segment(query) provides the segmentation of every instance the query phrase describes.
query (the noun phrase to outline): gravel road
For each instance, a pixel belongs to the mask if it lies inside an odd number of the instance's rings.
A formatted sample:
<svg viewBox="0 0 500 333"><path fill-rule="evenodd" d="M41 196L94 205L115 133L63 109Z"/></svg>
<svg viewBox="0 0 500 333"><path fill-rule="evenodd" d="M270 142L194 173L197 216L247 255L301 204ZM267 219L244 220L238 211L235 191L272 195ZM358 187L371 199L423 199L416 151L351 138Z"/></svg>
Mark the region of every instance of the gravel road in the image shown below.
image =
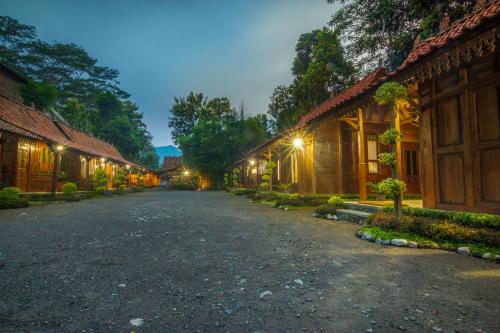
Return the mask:
<svg viewBox="0 0 500 333"><path fill-rule="evenodd" d="M307 211L284 211L264 205L248 203L246 198L213 192L168 192L159 190L118 197L0 211L0 332L328 332L500 332L500 266L483 260L441 251L387 247L359 240L353 236L358 226L347 222L337 222L315 219Z"/></svg>

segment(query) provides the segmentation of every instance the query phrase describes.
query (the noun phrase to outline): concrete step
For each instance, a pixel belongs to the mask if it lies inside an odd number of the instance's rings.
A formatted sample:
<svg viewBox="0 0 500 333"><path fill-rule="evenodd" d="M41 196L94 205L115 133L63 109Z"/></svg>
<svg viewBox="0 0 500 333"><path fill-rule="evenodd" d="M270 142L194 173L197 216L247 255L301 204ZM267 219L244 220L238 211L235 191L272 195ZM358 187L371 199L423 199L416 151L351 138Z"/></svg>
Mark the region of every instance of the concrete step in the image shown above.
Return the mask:
<svg viewBox="0 0 500 333"><path fill-rule="evenodd" d="M351 210L363 212L370 213L370 214L379 212L382 208L379 206L365 204L355 203L346 203L348 209Z"/></svg>
<svg viewBox="0 0 500 333"><path fill-rule="evenodd" d="M337 209L336 215L337 219L342 220L344 220L357 223L364 223L368 218L371 213L357 210L349 209Z"/></svg>

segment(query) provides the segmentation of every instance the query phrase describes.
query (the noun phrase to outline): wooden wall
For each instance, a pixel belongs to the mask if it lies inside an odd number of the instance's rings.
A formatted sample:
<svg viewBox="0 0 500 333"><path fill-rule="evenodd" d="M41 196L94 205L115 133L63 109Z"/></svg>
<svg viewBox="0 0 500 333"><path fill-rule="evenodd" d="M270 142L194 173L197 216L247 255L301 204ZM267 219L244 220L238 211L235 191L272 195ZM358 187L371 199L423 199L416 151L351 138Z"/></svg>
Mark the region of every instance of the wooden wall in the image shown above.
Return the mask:
<svg viewBox="0 0 500 333"><path fill-rule="evenodd" d="M419 85L419 91L421 108L420 125L420 145L422 149L421 163L424 180L422 186L425 207L460 210L468 210L500 213L500 75L498 63L500 59L498 52L473 61L468 65L426 81Z"/></svg>

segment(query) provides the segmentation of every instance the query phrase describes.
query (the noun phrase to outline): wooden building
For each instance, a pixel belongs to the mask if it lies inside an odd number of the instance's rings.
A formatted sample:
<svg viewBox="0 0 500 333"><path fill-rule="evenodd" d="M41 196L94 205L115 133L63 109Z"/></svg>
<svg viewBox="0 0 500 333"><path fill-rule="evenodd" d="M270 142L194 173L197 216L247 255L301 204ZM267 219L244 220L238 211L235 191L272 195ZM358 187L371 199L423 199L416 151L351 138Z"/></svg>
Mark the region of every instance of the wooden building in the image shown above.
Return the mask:
<svg viewBox="0 0 500 333"><path fill-rule="evenodd" d="M52 119L47 115L35 109L0 95L0 187L15 186L24 192L48 192L54 189L60 190L64 182L75 182L80 190L87 190L91 188L91 180L96 168L102 168L106 171L109 181L108 187L112 188L112 181L115 175L116 168L121 167L128 168L131 164L112 145L77 130L64 123ZM159 182L151 177L151 185Z"/></svg>
<svg viewBox="0 0 500 333"><path fill-rule="evenodd" d="M415 46L403 64L391 75L392 79L417 85L418 89L423 202L425 207L445 209L500 213L500 59L498 45L500 33L500 1L496 0L485 3L481 1L476 11L430 38Z"/></svg>

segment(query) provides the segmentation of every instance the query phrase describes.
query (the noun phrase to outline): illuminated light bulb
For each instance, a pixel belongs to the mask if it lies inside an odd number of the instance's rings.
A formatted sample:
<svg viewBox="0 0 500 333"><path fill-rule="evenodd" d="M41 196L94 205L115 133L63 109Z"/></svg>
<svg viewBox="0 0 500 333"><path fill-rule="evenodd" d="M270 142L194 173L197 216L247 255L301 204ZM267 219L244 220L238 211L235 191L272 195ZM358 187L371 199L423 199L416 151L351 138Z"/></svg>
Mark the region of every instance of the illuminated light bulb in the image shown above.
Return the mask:
<svg viewBox="0 0 500 333"><path fill-rule="evenodd" d="M57 151L61 151L65 148L61 145L57 145L56 148Z"/></svg>
<svg viewBox="0 0 500 333"><path fill-rule="evenodd" d="M303 145L303 139L299 138L295 138L293 142L294 146L297 148L301 148Z"/></svg>

